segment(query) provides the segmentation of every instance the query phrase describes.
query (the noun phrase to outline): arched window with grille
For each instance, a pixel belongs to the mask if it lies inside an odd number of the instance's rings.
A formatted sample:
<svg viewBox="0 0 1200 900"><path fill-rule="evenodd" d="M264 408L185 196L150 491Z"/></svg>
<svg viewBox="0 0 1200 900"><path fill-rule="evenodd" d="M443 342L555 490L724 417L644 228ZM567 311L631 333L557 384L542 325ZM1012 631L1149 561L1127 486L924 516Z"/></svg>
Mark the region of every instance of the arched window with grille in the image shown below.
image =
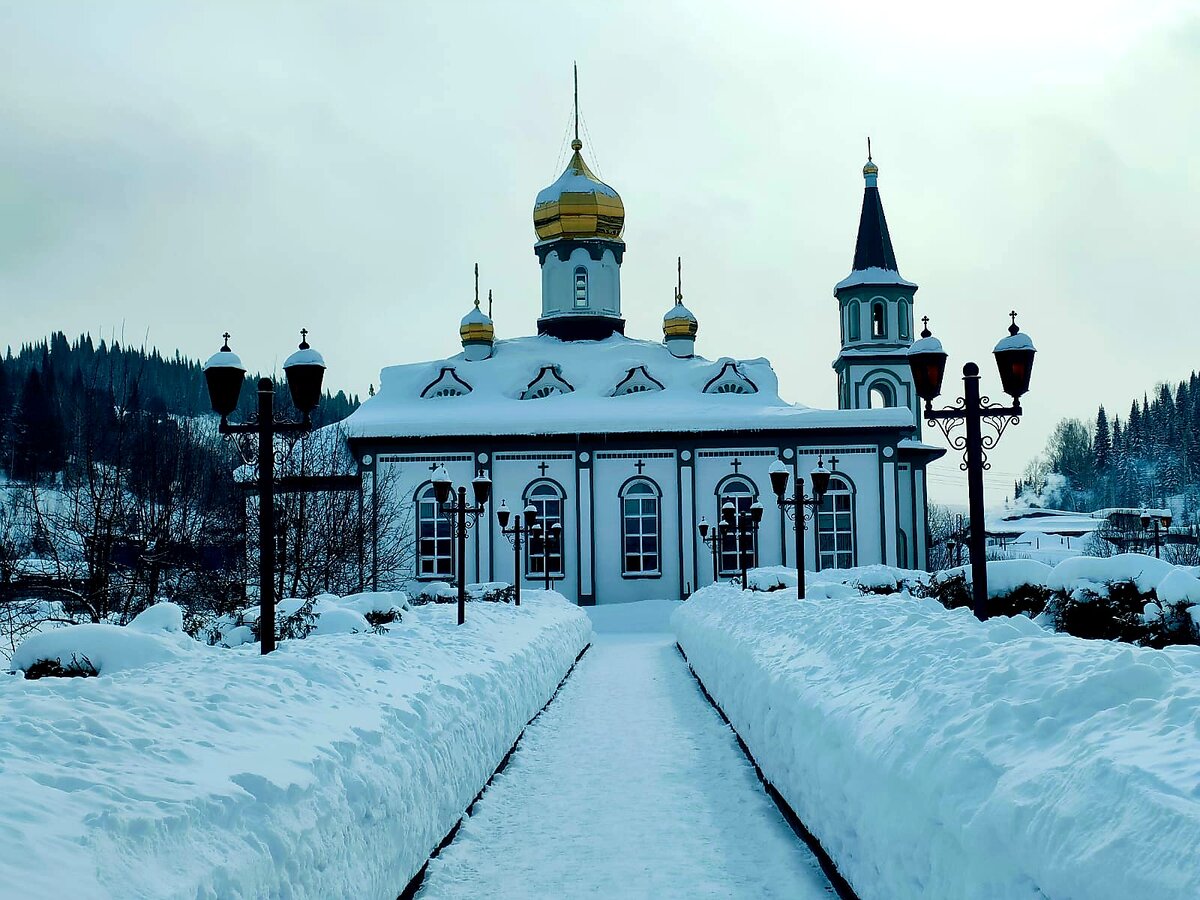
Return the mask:
<svg viewBox="0 0 1200 900"><path fill-rule="evenodd" d="M630 577L658 577L661 573L661 542L660 489L647 478L637 478L626 484L620 494L622 523L623 575Z"/></svg>
<svg viewBox="0 0 1200 900"><path fill-rule="evenodd" d="M575 285L574 304L575 308L586 308L588 305L588 272L586 267L582 266L578 266L575 270Z"/></svg>
<svg viewBox="0 0 1200 900"><path fill-rule="evenodd" d="M454 577L453 538L451 524L448 518L439 511L432 485L427 485L417 493L416 501L417 507L417 578L436 579L448 579Z"/></svg>
<svg viewBox="0 0 1200 900"><path fill-rule="evenodd" d="M817 532L819 544L820 569L852 568L855 564L854 517L854 494L852 486L845 478L835 475L830 480L828 489L822 498L817 518Z"/></svg>
<svg viewBox="0 0 1200 900"><path fill-rule="evenodd" d="M723 521L722 510L726 502L732 502L736 513L735 522L741 522L743 515L748 516L751 507L757 499L757 491L752 482L740 476L732 476L722 481L718 488L716 517L715 521L719 523ZM734 529L730 529L723 533L719 555L720 575L729 575L740 574L742 561L739 555L739 537ZM741 545L741 556L745 556L747 569L757 566L757 544L755 536L744 535L740 537Z"/></svg>
<svg viewBox="0 0 1200 900"><path fill-rule="evenodd" d="M904 340L908 340L911 335L911 327L910 323L911 313L911 307L907 299L901 299L898 304L898 323L899 337Z"/></svg>
<svg viewBox="0 0 1200 900"><path fill-rule="evenodd" d="M563 553L566 537L564 529L558 529L559 538L544 549L543 544L554 532L554 524L563 525L564 493L556 483L547 480L534 482L527 489L524 496L525 506L532 504L537 511L537 522L542 526L541 539L526 541L525 562L527 576L545 576L544 561L548 561L549 574L553 577L564 576Z"/></svg>

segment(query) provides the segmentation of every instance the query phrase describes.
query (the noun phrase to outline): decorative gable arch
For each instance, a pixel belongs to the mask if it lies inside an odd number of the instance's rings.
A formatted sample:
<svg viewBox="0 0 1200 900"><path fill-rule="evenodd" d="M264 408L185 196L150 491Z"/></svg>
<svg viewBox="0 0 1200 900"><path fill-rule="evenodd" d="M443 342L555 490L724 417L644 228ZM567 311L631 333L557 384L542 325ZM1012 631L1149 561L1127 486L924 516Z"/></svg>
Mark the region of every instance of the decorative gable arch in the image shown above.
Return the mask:
<svg viewBox="0 0 1200 900"><path fill-rule="evenodd" d="M704 387L703 392L707 394L754 394L758 392L757 385L742 373L737 364L727 360L719 371Z"/></svg>
<svg viewBox="0 0 1200 900"><path fill-rule="evenodd" d="M423 389L420 395L422 399L461 396L471 393L472 387L456 374L454 367L447 366L441 369L437 378Z"/></svg>
<svg viewBox="0 0 1200 900"><path fill-rule="evenodd" d="M521 394L520 399L525 400L542 398L556 394L562 394L574 392L574 387L560 376L558 366L548 365L542 367L535 378L529 383Z"/></svg>
<svg viewBox="0 0 1200 900"><path fill-rule="evenodd" d="M611 396L622 396L630 394L648 392L656 392L664 389L664 385L648 373L644 365L640 365L628 370L625 376L614 388Z"/></svg>

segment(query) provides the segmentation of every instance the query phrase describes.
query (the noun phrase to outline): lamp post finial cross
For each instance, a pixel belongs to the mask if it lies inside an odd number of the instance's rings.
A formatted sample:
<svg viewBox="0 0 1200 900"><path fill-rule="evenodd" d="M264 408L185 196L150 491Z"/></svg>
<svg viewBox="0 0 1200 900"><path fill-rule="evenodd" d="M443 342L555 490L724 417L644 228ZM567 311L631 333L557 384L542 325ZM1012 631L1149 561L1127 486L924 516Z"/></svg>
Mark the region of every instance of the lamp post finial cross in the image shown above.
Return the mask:
<svg viewBox="0 0 1200 900"><path fill-rule="evenodd" d="M230 352L229 341L231 334L226 331L222 336L225 344L221 347L222 352Z"/></svg>

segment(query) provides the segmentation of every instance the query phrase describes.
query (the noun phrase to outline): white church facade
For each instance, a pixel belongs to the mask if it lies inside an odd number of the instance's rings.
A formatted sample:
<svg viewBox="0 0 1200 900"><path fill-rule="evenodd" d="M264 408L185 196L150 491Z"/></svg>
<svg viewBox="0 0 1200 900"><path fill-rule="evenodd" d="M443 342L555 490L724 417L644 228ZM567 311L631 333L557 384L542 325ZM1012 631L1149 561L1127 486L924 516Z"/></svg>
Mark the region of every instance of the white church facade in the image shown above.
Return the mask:
<svg viewBox="0 0 1200 900"><path fill-rule="evenodd" d="M766 508L755 538L741 547L749 566L794 564L795 523L778 509L767 472L778 459L805 482L819 461L834 472L822 507L804 536L808 570L880 563L923 569L927 555L925 467L945 451L921 442L917 402L905 356L914 332L913 296L917 286L899 276L871 161L864 170L866 185L852 274L834 288L841 319L837 409L812 409L781 399L776 375L767 359L705 358L694 353L699 322L678 297L664 317L661 341L625 336L620 285L625 210L619 194L590 173L576 137L572 157L560 179L537 195L534 209L535 251L542 270L542 305L536 335L497 340L489 317L476 305L460 323L464 352L446 359L393 366L382 370L380 390L342 424L369 493L386 484L412 511L406 522L415 560L409 573L381 573L369 559L371 578L453 581L457 564L451 526L434 501L430 475L443 464L456 485L467 485L480 472L492 480L492 502L467 539L466 580L543 582L542 555L525 552L517 573L513 549L497 524L495 512L501 502L517 514L532 503L542 523L560 525L561 542L547 560L556 589L581 604L656 598L681 598L715 579L734 576L742 566L735 537L726 537L713 552L700 538L698 523L716 523L726 501L745 511L758 501Z"/></svg>

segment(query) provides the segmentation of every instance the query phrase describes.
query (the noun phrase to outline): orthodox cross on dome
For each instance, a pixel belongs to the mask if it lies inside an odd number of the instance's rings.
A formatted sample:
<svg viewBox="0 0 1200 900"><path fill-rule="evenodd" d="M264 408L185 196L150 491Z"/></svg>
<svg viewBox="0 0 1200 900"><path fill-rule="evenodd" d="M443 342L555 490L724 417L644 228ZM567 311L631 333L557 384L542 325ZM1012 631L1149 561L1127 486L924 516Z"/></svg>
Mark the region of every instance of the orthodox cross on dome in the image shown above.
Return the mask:
<svg viewBox="0 0 1200 900"><path fill-rule="evenodd" d="M635 464L639 475L642 473L646 465L643 460L639 458Z"/></svg>
<svg viewBox="0 0 1200 900"><path fill-rule="evenodd" d="M493 290L489 289L488 296L489 306L488 310L488 314L489 319L492 318L492 306L493 302L492 297L492 291Z"/></svg>
<svg viewBox="0 0 1200 900"><path fill-rule="evenodd" d="M581 149L582 145L579 136L579 112L578 89L578 75L577 62L573 60L574 92L574 139L571 147L575 150Z"/></svg>
<svg viewBox="0 0 1200 900"><path fill-rule="evenodd" d="M740 468L742 464L739 458L735 457L731 464L733 468L735 473L740 474Z"/></svg>
<svg viewBox="0 0 1200 900"><path fill-rule="evenodd" d="M677 259L677 283L675 301L676 299L676 305L682 305L682 288L681 265L681 255Z"/></svg>
<svg viewBox="0 0 1200 900"><path fill-rule="evenodd" d="M474 306L478 309L480 304L479 293L479 266L477 262L474 265L474 277L475 281L474 298Z"/></svg>
<svg viewBox="0 0 1200 900"><path fill-rule="evenodd" d="M870 162L872 161L871 140L870 136L867 137L868 153L868 161Z"/></svg>
<svg viewBox="0 0 1200 900"><path fill-rule="evenodd" d="M544 478L549 467L547 463L543 461L538 466L539 470Z"/></svg>

